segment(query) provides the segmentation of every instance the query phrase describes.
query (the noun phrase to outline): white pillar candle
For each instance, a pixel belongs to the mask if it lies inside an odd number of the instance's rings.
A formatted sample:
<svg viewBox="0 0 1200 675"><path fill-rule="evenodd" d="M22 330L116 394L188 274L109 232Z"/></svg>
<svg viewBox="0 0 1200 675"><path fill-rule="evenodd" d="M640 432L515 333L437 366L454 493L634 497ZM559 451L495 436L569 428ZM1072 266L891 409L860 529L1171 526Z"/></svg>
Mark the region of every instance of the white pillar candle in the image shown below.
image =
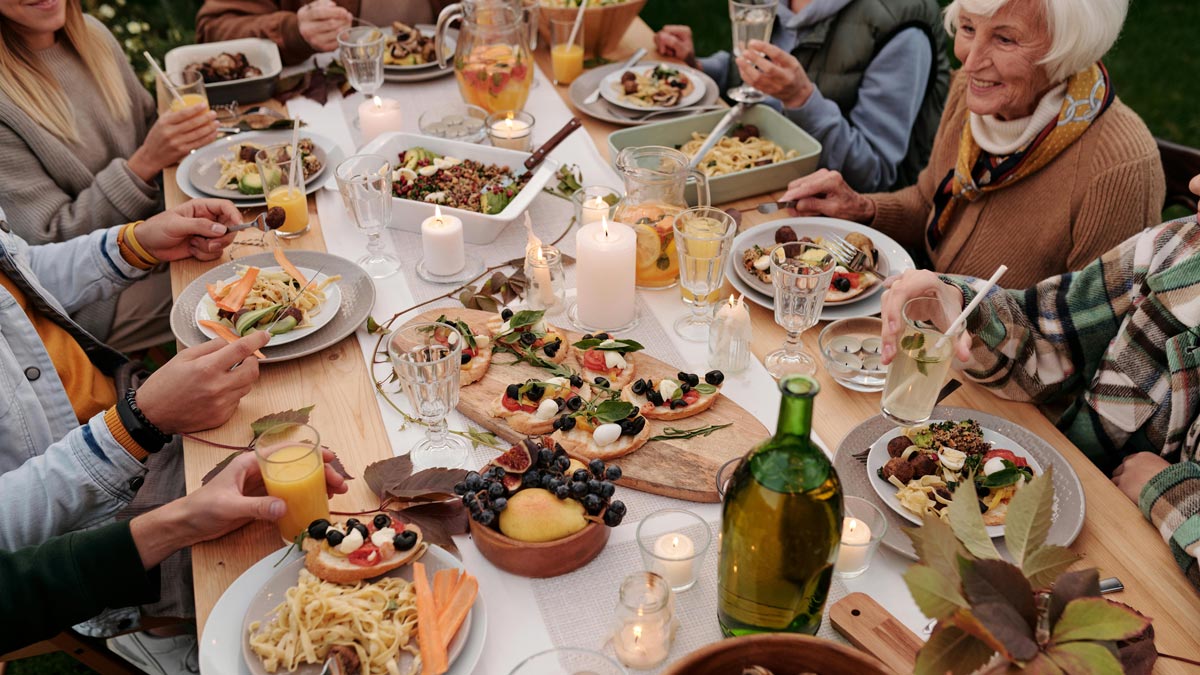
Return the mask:
<svg viewBox="0 0 1200 675"><path fill-rule="evenodd" d="M599 222L608 216L611 206L602 198L598 196L594 196L584 201L581 207L581 225L587 225L594 222Z"/></svg>
<svg viewBox="0 0 1200 675"><path fill-rule="evenodd" d="M668 656L671 641L669 633L664 627L656 623L632 623L624 626L619 630L613 642L614 650L619 660L628 667L639 670L647 670L663 662Z"/></svg>
<svg viewBox="0 0 1200 675"><path fill-rule="evenodd" d="M606 216L601 222L585 225L576 234L576 251L577 319L582 324L599 330L616 329L630 324L635 318L636 233L629 226L619 223L609 223Z"/></svg>
<svg viewBox="0 0 1200 675"><path fill-rule="evenodd" d="M865 522L853 517L844 517L841 540L838 558L835 567L838 571L848 573L860 571L867 563L866 557L869 552L869 544L871 540L871 530Z"/></svg>
<svg viewBox="0 0 1200 675"><path fill-rule="evenodd" d="M421 226L423 252L425 269L430 273L436 275L451 275L462 271L466 263L462 220L452 215L443 215L440 210L440 206L435 206L435 215L424 220Z"/></svg>
<svg viewBox="0 0 1200 675"><path fill-rule="evenodd" d="M556 303L550 270L540 243L532 250L533 256L532 275L531 284L538 297L541 307L546 308L551 307Z"/></svg>
<svg viewBox="0 0 1200 675"><path fill-rule="evenodd" d="M358 109L359 120L364 144L368 143L382 133L389 131L400 131L402 126L401 106L398 101L391 99L383 99L378 96L373 96L372 98L361 103Z"/></svg>
<svg viewBox="0 0 1200 675"><path fill-rule="evenodd" d="M655 542L653 552L656 558L656 567L654 571L664 578L672 588L681 588L694 582L693 559L695 554L693 542L689 537L678 533L668 533L659 537Z"/></svg>
<svg viewBox="0 0 1200 675"><path fill-rule="evenodd" d="M521 151L525 151L529 148L531 140L530 136L531 132L530 124L524 120L509 118L493 122L491 126L491 137L494 146Z"/></svg>

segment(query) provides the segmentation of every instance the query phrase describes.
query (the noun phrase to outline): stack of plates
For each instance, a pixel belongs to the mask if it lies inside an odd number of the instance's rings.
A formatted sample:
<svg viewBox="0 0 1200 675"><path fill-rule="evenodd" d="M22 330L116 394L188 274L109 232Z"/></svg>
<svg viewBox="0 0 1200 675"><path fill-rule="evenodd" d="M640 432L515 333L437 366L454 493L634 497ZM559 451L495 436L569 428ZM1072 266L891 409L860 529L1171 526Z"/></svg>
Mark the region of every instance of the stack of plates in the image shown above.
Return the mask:
<svg viewBox="0 0 1200 675"><path fill-rule="evenodd" d="M194 198L206 198L217 197L231 200L239 209L266 206L265 198L261 195L248 196L236 190L217 188L216 183L221 173L221 158L232 159L236 146L248 141L263 146L280 143L291 143L292 130L278 130L245 132L223 138L190 154L180 164L176 172L176 178L179 188L188 196ZM306 193L310 194L321 188L333 174L336 166L344 157L342 152L331 139L301 127L300 138L312 139L314 146L314 154L321 162L322 168L306 180Z"/></svg>

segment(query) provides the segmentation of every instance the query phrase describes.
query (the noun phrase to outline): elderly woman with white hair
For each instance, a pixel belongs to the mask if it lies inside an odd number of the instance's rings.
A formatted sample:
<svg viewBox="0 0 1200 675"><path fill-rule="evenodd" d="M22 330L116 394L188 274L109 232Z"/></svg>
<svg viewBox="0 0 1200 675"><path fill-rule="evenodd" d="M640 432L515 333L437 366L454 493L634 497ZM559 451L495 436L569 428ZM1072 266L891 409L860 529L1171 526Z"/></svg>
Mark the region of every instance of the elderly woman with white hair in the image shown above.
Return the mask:
<svg viewBox="0 0 1200 675"><path fill-rule="evenodd" d="M930 159L915 185L896 192L865 195L853 191L837 172L821 171L791 183L784 199L796 201L794 213L844 218L869 225L897 239L938 272L988 277L1001 262L1009 266L1005 284L1025 288L1046 277L1080 269L1131 235L1159 222L1165 191L1163 172L1154 140L1141 119L1115 96L1114 87L1100 59L1118 38L1129 0L956 0L946 9L945 24L954 39L954 52L963 65L954 78Z"/></svg>

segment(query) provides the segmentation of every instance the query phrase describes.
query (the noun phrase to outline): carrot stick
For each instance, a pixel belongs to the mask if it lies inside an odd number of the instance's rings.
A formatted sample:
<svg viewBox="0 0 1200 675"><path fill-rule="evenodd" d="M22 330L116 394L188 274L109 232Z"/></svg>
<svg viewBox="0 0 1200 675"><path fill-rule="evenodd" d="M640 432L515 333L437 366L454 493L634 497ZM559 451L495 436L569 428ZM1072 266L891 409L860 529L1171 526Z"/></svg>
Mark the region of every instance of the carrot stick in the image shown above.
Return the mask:
<svg viewBox="0 0 1200 675"><path fill-rule="evenodd" d="M455 594L444 609L439 619L439 629L446 650L459 629L466 619L476 599L479 584L475 578L467 574L462 574L461 582Z"/></svg>
<svg viewBox="0 0 1200 675"><path fill-rule="evenodd" d="M282 269L290 276L299 283L301 288L307 285L308 281L300 271L285 256L283 249L279 248L275 248L273 254L275 259Z"/></svg>
<svg viewBox="0 0 1200 675"><path fill-rule="evenodd" d="M419 651L422 664L422 675L441 675L448 670L448 657L444 642L441 637L436 607L430 583L426 575L424 563L416 562L414 566L413 579L416 591L418 622L417 628L418 632Z"/></svg>
<svg viewBox="0 0 1200 675"><path fill-rule="evenodd" d="M216 301L216 307L231 312L236 312L241 309L252 289L259 273L259 268L249 267L241 279L232 285L225 297L220 300Z"/></svg>
<svg viewBox="0 0 1200 675"><path fill-rule="evenodd" d="M450 568L441 570L434 574L433 592L434 592L435 605L438 609L439 617L443 609L450 600L453 589L458 580L458 570Z"/></svg>
<svg viewBox="0 0 1200 675"><path fill-rule="evenodd" d="M241 338L224 324L218 322L207 320L199 320L198 323L202 326L210 329L220 337L230 343L234 343ZM261 359L266 359L265 355L258 350L254 351L255 356Z"/></svg>

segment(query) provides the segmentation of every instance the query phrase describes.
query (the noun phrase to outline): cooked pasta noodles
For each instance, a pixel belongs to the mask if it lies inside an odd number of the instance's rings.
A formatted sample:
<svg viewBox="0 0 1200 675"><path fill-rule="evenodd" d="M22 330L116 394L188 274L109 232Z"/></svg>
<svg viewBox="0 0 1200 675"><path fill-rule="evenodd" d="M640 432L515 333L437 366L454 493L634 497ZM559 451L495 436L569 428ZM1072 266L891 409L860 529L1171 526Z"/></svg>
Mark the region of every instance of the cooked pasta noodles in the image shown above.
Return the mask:
<svg viewBox="0 0 1200 675"><path fill-rule="evenodd" d="M273 618L267 622L251 622L249 640L252 651L261 659L264 669L273 674L281 668L293 673L301 664L322 664L334 645L344 645L354 649L362 666L362 675L415 675L420 667L416 636L417 618L415 590L410 582L393 577L346 586L320 580L305 569L301 569L297 584L286 591L286 599L275 609Z"/></svg>
<svg viewBox="0 0 1200 675"><path fill-rule="evenodd" d="M759 137L750 137L742 140L732 137L724 137L705 155L698 168L710 177L725 175L753 168L760 165L776 163L799 156L796 150L785 150L773 142ZM681 151L691 158L700 149L707 135L693 131L692 139L682 146Z"/></svg>
<svg viewBox="0 0 1200 675"><path fill-rule="evenodd" d="M273 270L260 270L253 287L242 306L251 311L289 303L299 290L299 285L285 272L280 269ZM326 299L324 289L341 278L339 274L314 282L305 289L302 295L293 302L292 306L301 311L302 319L297 323L296 328L310 327L312 317L319 314ZM217 297L223 297L236 284L236 279L217 292ZM239 268L238 279L244 276L248 268Z"/></svg>

